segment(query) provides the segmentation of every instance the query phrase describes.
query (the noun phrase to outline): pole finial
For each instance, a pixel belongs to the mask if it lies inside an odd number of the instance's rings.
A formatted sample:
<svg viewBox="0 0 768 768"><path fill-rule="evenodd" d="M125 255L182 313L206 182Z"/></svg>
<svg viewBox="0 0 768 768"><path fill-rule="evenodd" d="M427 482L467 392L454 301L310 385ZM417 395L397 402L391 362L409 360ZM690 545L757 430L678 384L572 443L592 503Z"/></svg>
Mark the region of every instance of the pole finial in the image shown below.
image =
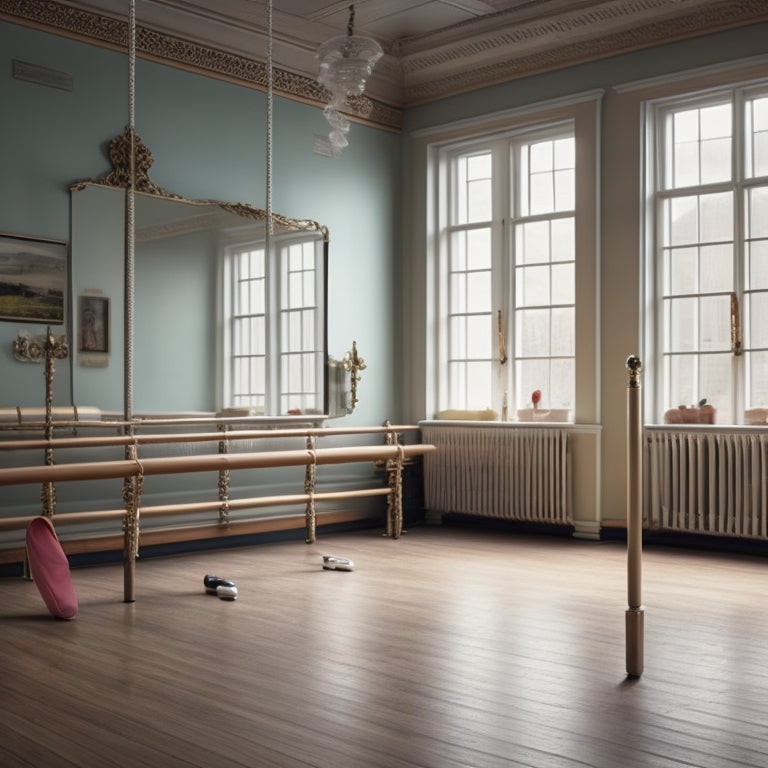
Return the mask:
<svg viewBox="0 0 768 768"><path fill-rule="evenodd" d="M630 374L629 387L639 387L639 375L642 370L642 363L639 357L635 355L630 355L626 361L626 367Z"/></svg>

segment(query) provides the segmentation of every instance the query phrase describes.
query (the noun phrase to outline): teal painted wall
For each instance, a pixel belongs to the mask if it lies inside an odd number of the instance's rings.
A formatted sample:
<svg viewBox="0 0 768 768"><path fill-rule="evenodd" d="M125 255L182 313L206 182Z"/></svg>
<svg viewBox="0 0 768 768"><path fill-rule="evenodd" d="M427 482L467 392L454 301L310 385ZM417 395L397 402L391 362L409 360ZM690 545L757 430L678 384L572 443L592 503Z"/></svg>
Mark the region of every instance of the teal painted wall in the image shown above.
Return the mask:
<svg viewBox="0 0 768 768"><path fill-rule="evenodd" d="M395 394L395 344L391 341L394 307L394 265L399 228L400 136L353 123L349 145L338 160L313 153L314 135L326 135L328 128L320 108L274 97L273 210L294 218L312 218L326 225L331 232L329 282L329 354L341 358L355 340L368 366L361 384L359 408L347 421L368 424L400 419ZM126 55L0 21L0 102L5 106L0 128L0 231L70 241L70 185L77 180L100 177L111 169L106 146L128 123L127 66ZM185 197L239 201L266 207L266 95L257 90L140 60L136 68L135 129L155 157L149 176L163 188ZM19 363L12 358L11 344L21 328L35 334L45 327L0 321L1 405L42 406L45 388L41 366ZM75 85L71 92L12 79L13 58L71 74ZM197 269L175 257L156 267L155 285L183 285L178 269ZM71 366L77 361L58 361L54 391L56 404L71 403ZM113 297L112 373L120 368L120 297ZM168 402L169 392L162 392L162 402ZM202 402L202 392L189 399ZM206 332L195 326L190 334Z"/></svg>

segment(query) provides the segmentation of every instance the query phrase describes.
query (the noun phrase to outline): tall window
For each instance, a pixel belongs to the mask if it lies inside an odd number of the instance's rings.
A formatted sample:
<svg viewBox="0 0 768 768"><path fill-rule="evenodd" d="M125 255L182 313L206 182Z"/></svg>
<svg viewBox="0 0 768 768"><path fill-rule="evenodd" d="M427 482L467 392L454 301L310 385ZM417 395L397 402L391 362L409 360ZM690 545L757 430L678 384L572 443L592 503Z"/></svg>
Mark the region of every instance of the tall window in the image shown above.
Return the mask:
<svg viewBox="0 0 768 768"><path fill-rule="evenodd" d="M574 268L575 260L575 145L573 125L568 123L474 144L443 148L441 167L444 173L440 257L443 309L441 316L440 367L445 373L439 396L440 408L477 409L492 408L500 412L506 402L512 418L516 409L530 408L534 399L542 409L572 409L574 404L575 306ZM538 389L541 400L532 395Z"/></svg>
<svg viewBox="0 0 768 768"><path fill-rule="evenodd" d="M264 415L317 414L323 411L324 334L322 317L323 263L321 243L314 236L292 235L273 238L271 258L266 254L264 241L239 242L225 246L223 257L223 321L224 327L223 394L224 405L230 407L248 407Z"/></svg>
<svg viewBox="0 0 768 768"><path fill-rule="evenodd" d="M653 103L649 110L648 171L651 257L649 273L654 325L650 328L651 354L657 370L655 419L659 420L667 409L706 401L717 409L717 423L742 423L745 410L768 407L768 257L768 85L757 87L730 89L690 98Z"/></svg>

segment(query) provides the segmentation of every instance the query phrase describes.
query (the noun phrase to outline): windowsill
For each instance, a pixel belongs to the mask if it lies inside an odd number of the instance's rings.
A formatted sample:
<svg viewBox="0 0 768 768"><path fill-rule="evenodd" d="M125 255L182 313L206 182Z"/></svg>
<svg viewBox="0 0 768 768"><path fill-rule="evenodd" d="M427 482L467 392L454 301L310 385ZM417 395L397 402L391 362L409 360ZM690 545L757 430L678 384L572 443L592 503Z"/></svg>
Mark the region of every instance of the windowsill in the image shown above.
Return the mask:
<svg viewBox="0 0 768 768"><path fill-rule="evenodd" d="M755 425L741 424L727 425L729 424L663 424L653 423L643 425L643 429L655 431L705 432L726 433L737 433L741 432L748 433L759 431L764 431L768 428L768 424Z"/></svg>

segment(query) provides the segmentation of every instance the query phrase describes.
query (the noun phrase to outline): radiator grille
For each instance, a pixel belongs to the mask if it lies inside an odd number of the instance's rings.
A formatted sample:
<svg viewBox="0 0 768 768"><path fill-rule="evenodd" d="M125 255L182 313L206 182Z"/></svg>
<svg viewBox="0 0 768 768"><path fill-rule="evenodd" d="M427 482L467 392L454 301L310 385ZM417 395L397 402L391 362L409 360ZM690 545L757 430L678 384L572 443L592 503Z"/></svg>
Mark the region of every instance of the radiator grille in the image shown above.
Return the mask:
<svg viewBox="0 0 768 768"><path fill-rule="evenodd" d="M767 537L768 501L766 490L768 479L768 434L696 432L653 430L646 433L644 460L645 468L645 521L647 526L680 531L761 538Z"/></svg>
<svg viewBox="0 0 768 768"><path fill-rule="evenodd" d="M425 456L425 506L429 512L456 513L513 520L569 524L568 442L566 429L552 428L528 428L425 425L421 428L424 442L435 445L438 450Z"/></svg>

